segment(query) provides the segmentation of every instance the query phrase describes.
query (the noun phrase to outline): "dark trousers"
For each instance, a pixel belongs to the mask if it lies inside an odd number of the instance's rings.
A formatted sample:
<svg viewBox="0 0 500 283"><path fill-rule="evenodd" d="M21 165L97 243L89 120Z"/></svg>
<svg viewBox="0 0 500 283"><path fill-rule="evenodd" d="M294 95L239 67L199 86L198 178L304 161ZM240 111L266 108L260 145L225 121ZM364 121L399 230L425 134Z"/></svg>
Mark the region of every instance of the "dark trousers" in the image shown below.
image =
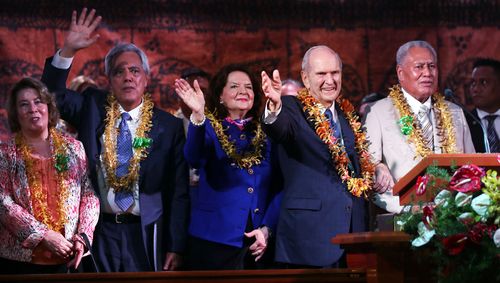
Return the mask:
<svg viewBox="0 0 500 283"><path fill-rule="evenodd" d="M236 247L227 245L205 240L191 236L188 239L188 249L187 268L190 270L230 270L255 269L255 263L252 257L248 252L248 249L250 245L249 241L245 241L243 247Z"/></svg>
<svg viewBox="0 0 500 283"><path fill-rule="evenodd" d="M17 261L3 258L0 257L0 274L48 274L63 273L67 273L68 269L65 264L57 265L43 265Z"/></svg>
<svg viewBox="0 0 500 283"><path fill-rule="evenodd" d="M140 223L125 223L119 224L100 220L94 235L93 249L97 264L101 272L124 272L147 271L153 271L152 265L149 262L144 246Z"/></svg>
<svg viewBox="0 0 500 283"><path fill-rule="evenodd" d="M241 248L210 241L191 236L188 238L187 259L187 268L190 270L230 270L253 269L261 268L259 264L255 262L254 258L249 251L250 245L254 243L255 238L244 238L243 245ZM254 230L250 213L249 213L245 230L247 232Z"/></svg>

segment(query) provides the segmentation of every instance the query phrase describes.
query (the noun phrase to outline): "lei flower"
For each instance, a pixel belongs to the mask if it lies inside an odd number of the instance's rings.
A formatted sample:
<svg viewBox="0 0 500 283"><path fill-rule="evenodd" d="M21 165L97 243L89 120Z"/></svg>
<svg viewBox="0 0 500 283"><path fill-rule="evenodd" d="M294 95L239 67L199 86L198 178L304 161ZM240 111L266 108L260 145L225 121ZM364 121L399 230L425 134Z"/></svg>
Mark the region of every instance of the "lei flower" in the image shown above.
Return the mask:
<svg viewBox="0 0 500 283"><path fill-rule="evenodd" d="M256 128L254 133L254 137L251 142L254 151L247 152L240 154L237 152L235 144L229 140L228 134L226 134L222 125L221 121L217 120L214 114L210 113L205 113L206 117L210 120L212 127L213 127L222 148L228 157L241 169L248 169L255 165L261 164L263 157L262 153L265 146L266 140L266 136L261 127L260 123L256 122Z"/></svg>
<svg viewBox="0 0 500 283"><path fill-rule="evenodd" d="M53 163L57 173L57 182L58 186L57 195L56 216L48 212L47 196L47 192L42 189L41 184L40 175L35 172L33 167L34 161L31 148L27 144L21 133L16 134L15 139L16 146L20 152L26 168L26 174L31 195L32 208L39 208L34 210L36 219L44 224L50 229L54 231L62 231L66 222L66 212L64 206L68 198L69 194L66 182L69 165L68 149L62 135L52 128L49 131L49 136Z"/></svg>
<svg viewBox="0 0 500 283"><path fill-rule="evenodd" d="M420 126L404 96L399 85L394 85L390 90L389 96L398 112L400 117L399 123L402 133L408 137L408 142L412 143L415 145L417 157L425 157L434 151L427 147L423 137L422 130ZM441 94L435 93L432 97L434 112L436 117L438 134L443 153L457 153L456 148L456 140L454 132L454 127L452 121L452 117L444 98Z"/></svg>
<svg viewBox="0 0 500 283"><path fill-rule="evenodd" d="M362 195L366 196L373 184L374 166L370 160L370 155L368 149L368 145L365 132L361 129L361 124L354 112L354 106L346 99L338 98L337 102L345 115L354 134L355 140L355 146L359 156L361 167L361 178L354 177L355 173L349 169L349 160L345 149L341 143L335 138L334 133L326 116L322 113L319 101L311 95L306 89L301 89L297 97L303 106L303 111L307 114L307 119L314 124L315 131L319 138L327 145L338 173L342 181L347 184L348 191L354 196L359 197Z"/></svg>
<svg viewBox="0 0 500 283"><path fill-rule="evenodd" d="M116 143L117 131L115 125L117 120L120 116L118 103L114 95L110 94L108 97L108 105L106 108L104 148L103 162L106 173L107 183L109 187L113 188L115 192L124 191L132 191L131 184L138 180L138 177L140 161L147 157L147 149L150 145L152 140L146 137L152 126L152 118L154 105L149 94L145 94L143 98L143 105L141 110L140 121L136 133L136 137L133 142L133 156L130 161L128 172L125 176L121 177L116 176L117 160L117 154Z"/></svg>

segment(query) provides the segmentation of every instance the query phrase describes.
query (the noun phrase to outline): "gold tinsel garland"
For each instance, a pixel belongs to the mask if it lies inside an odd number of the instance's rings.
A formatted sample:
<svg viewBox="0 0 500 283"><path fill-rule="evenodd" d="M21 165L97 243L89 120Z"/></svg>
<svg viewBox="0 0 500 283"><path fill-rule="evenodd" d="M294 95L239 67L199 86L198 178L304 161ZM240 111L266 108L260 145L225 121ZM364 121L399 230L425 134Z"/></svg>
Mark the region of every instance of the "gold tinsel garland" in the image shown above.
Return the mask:
<svg viewBox="0 0 500 283"><path fill-rule="evenodd" d="M48 195L46 191L42 190L40 173L34 172L33 164L35 162L32 156L32 150L26 143L25 139L21 133L16 134L15 140L16 146L20 152L25 165L31 197L32 208L34 209L34 215L36 219L44 224L51 230L59 232L63 231L64 226L66 222L66 217L65 204L68 198L69 194L67 186L65 181L69 164L65 164L63 170L58 170L56 166L58 162L56 156L68 156L68 150L62 135L52 128L49 133L52 161L57 174L58 191L56 192L57 196L57 206L58 218L48 212L47 208L48 204ZM38 208L37 212L34 208Z"/></svg>
<svg viewBox="0 0 500 283"><path fill-rule="evenodd" d="M223 127L221 121L217 120L212 113L206 113L206 117L209 119L223 150L230 159L234 161L237 166L242 169L248 169L255 165L261 164L263 157L262 153L266 142L266 137L259 122L256 123L256 128L254 132L255 135L251 142L252 148L253 146L253 151L247 152L240 154L237 152L235 144L229 140L228 136L225 132Z"/></svg>
<svg viewBox="0 0 500 283"><path fill-rule="evenodd" d="M114 95L110 94L108 97L108 105L106 108L104 148L104 152L103 161L106 172L106 177L108 186L113 188L114 192L126 191L131 193L132 189L131 185L138 180L140 161L147 157L147 147L133 147L133 156L129 163L128 174L122 177L116 176L116 169L118 164L117 157L117 130L115 126L117 120L120 116L118 103ZM141 110L140 121L135 134L137 139L147 139L147 135L152 127L152 123L153 109L154 105L149 94L145 94L143 98L143 105Z"/></svg>
<svg viewBox="0 0 500 283"><path fill-rule="evenodd" d="M440 143L443 153L457 153L456 146L456 140L454 132L454 128L452 120L452 116L450 112L443 96L438 93L433 93L432 98L434 111L437 123L438 136L440 139ZM408 141L414 144L417 154L415 158L420 157L425 157L429 154L433 153L433 151L425 145L422 130L416 118L404 96L399 85L394 85L390 90L389 97L392 101L394 106L398 112L400 117L413 117L413 130L408 135Z"/></svg>
<svg viewBox="0 0 500 283"><path fill-rule="evenodd" d="M313 122L315 127L315 131L319 138L327 145L342 182L347 183L348 191L354 196L359 197L362 195L366 196L373 186L374 166L371 161L365 132L363 131L357 115L355 115L354 107L347 99L339 98L337 100L342 111L345 115L354 134L355 140L355 146L359 156L361 168L361 178L354 177L355 173L348 169L349 160L345 149L341 143L335 138L334 133L327 118L323 113L318 100L311 95L306 89L301 89L297 97L302 104L308 120Z"/></svg>

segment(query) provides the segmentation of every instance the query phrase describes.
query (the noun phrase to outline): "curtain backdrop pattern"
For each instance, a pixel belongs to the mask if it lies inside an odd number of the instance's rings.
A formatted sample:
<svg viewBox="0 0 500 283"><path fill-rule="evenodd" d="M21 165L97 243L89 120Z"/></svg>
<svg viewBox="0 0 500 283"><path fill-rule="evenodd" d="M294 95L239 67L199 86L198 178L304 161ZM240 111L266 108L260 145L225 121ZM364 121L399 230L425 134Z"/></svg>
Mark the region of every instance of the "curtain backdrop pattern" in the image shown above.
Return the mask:
<svg viewBox="0 0 500 283"><path fill-rule="evenodd" d="M101 36L94 46L79 53L74 61L70 79L78 75L89 75L103 88L108 87L104 73L103 59L109 49L119 42L133 42L145 51L149 58L152 71L149 88L157 105L171 113L178 108L179 101L173 90L172 83L186 67L197 67L212 74L225 64L239 62L246 64L258 76L261 70L279 69L282 77L300 80L301 57L309 47L319 44L328 45L339 53L343 62L343 94L357 103L365 95L372 92L384 92L397 81L395 73L395 54L398 47L406 41L417 39L427 40L436 48L439 59L440 89L450 88L467 104L471 104L468 87L472 61L478 57L500 58L500 1L468 0L433 1L427 0L416 1L324 0L269 1L263 0L211 0L99 1L1 0L0 21L0 139L6 139L9 135L4 105L8 91L16 81L25 76L40 77L45 59L62 46L65 32L69 24L72 9L80 11L82 7L94 8L104 17L98 32Z"/></svg>

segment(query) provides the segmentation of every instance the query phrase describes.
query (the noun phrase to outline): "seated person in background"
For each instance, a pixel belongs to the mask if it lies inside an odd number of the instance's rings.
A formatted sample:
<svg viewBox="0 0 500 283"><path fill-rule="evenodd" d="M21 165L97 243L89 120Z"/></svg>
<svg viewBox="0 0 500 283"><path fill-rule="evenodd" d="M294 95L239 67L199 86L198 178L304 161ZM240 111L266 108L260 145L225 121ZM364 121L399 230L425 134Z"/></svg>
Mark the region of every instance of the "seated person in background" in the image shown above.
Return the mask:
<svg viewBox="0 0 500 283"><path fill-rule="evenodd" d="M362 118L362 117L366 116L367 112L367 108L368 106L373 104L373 103L386 97L385 95L375 92L373 93L371 93L363 97L360 103L358 112L360 117Z"/></svg>
<svg viewBox="0 0 500 283"><path fill-rule="evenodd" d="M286 79L282 81L281 94L283 96L289 95L293 96L297 96L300 89L304 87L302 83L293 79Z"/></svg>
<svg viewBox="0 0 500 283"><path fill-rule="evenodd" d="M387 98L377 101L369 108L364 122L367 132L367 137L370 143L370 152L376 167L376 182L374 188L379 192L373 195L375 204L388 212L395 213L400 213L403 208L399 203L399 197L393 196L392 191L393 185L429 153L475 153L471 137L464 115L460 107L448 101L444 101L444 96L437 92L438 84L438 75L437 56L433 47L425 41L411 41L404 44L398 49L396 57L397 64L396 68L399 84L392 87Z"/></svg>
<svg viewBox="0 0 500 283"><path fill-rule="evenodd" d="M273 163L272 146L262 130L259 119L263 96L258 82L244 66L235 64L223 67L211 81L209 95L204 94L196 79L193 84L194 88L183 79L176 80L175 85L176 91L185 104L192 110L186 143L184 151L188 163L199 170L200 177L198 190L193 197L189 229L188 256L188 268L194 270L223 269L244 269L255 268L255 261L259 260L266 251L270 234L276 223L279 200L277 193L279 189L279 173Z"/></svg>
<svg viewBox="0 0 500 283"><path fill-rule="evenodd" d="M486 148L483 129L486 131L486 135L491 152L500 152L500 142L499 138L500 130L500 61L492 59L479 59L473 64L472 80L470 90L475 108L472 112L476 119L474 119L468 115L466 118L471 131L475 148L477 152L486 152ZM483 125L478 124L476 120L480 121Z"/></svg>
<svg viewBox="0 0 500 283"><path fill-rule="evenodd" d="M59 117L54 98L40 81L30 78L24 78L15 84L8 98L7 105L9 124L14 136L9 142L0 144L0 210L0 274L59 273L66 273L68 268L77 268L87 248L83 236L92 240L94 231L99 215L99 202L93 191L88 175L87 164L84 149L80 142L57 131L54 127Z"/></svg>

